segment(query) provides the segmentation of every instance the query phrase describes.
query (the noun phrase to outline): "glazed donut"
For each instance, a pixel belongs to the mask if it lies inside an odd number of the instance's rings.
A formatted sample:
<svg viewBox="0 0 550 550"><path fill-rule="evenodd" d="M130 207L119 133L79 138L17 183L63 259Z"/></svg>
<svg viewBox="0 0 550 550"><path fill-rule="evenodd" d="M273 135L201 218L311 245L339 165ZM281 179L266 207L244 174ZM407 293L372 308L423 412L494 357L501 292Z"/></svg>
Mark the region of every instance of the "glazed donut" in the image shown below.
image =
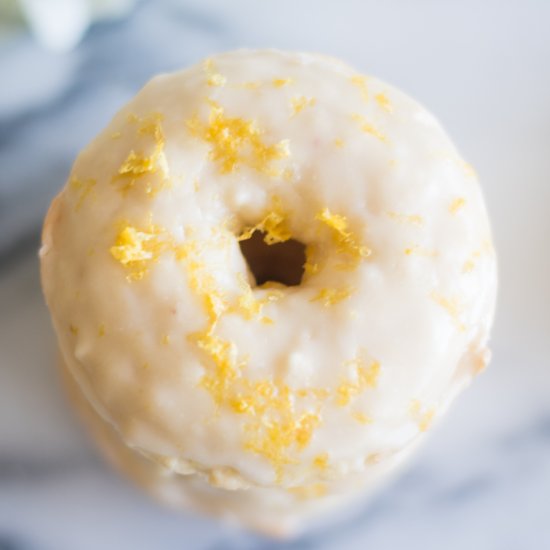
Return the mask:
<svg viewBox="0 0 550 550"><path fill-rule="evenodd" d="M52 204L44 224L41 253L42 284L59 342L63 367L78 402L109 452L124 470L166 501L232 518L250 527L282 535L294 532L325 511L369 493L410 451L457 394L488 362L487 343L496 297L496 262L487 215L475 173L460 157L433 115L397 90L330 57L273 51L239 51L216 56L186 71L154 77L78 157L66 185Z"/></svg>

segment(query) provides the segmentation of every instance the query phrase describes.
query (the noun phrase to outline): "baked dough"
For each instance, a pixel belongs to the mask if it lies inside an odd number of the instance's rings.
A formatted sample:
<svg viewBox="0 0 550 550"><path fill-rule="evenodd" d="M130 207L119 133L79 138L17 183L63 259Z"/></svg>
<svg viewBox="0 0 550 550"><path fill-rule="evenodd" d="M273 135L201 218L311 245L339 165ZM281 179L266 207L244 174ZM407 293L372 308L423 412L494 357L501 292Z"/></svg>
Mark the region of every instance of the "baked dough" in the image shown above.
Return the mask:
<svg viewBox="0 0 550 550"><path fill-rule="evenodd" d="M298 530L312 517L377 485L411 449L455 396L488 363L487 341L495 303L496 263L486 211L474 170L462 160L433 115L396 89L328 57L273 51L239 51L216 56L188 70L153 78L78 157L65 188L53 202L45 222L41 254L43 286L67 372L101 437L134 477L169 501L231 517L254 528L284 534Z"/></svg>

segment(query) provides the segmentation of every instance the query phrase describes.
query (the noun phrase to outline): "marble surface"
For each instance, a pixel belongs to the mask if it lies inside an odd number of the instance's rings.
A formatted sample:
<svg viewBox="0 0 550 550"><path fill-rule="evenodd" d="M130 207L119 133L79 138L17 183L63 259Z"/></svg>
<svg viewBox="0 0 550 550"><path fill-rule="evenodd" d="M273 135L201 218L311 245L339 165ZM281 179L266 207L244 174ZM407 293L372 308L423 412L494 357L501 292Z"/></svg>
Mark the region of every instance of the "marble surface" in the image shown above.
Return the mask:
<svg viewBox="0 0 550 550"><path fill-rule="evenodd" d="M550 3L540 0L480 1L404 0L377 1L205 0L140 2L128 21L96 24L77 50L60 56L41 50L27 35L16 35L0 46L0 550L185 549L363 549L534 550L550 548L550 266L548 239L550 232L550 69ZM39 289L36 255L38 229L48 201L65 179L75 154L152 74L185 66L213 52L243 46L269 46L320 51L339 56L407 90L434 110L483 179L500 259L501 291L493 341L493 365L461 398L405 471L378 498L338 525L284 545L222 527L207 519L177 514L157 506L102 463L67 405L56 374L53 336Z"/></svg>

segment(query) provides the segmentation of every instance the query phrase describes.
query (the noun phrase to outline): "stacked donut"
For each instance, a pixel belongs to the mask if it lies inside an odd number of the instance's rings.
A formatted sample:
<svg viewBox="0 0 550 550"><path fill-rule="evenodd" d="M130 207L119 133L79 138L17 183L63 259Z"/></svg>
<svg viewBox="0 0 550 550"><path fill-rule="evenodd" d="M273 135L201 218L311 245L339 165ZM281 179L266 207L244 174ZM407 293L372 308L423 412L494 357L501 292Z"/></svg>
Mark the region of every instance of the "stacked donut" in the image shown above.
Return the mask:
<svg viewBox="0 0 550 550"><path fill-rule="evenodd" d="M106 451L121 468L165 501L234 519L259 530L282 535L294 532L322 512L365 495L402 461L456 395L488 362L487 341L495 303L496 265L487 216L474 171L460 157L433 116L396 89L327 57L271 51L241 51L216 56L189 70L153 78L78 157L65 188L53 202L45 222L41 254L43 287L57 334L68 386Z"/></svg>

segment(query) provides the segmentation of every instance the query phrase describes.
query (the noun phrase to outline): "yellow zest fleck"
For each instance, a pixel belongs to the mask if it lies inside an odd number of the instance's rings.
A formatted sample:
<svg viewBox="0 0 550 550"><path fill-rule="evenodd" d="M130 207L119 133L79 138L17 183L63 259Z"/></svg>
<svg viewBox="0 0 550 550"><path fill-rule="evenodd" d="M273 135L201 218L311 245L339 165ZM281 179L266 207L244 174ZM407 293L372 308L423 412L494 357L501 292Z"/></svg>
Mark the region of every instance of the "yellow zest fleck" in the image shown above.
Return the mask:
<svg viewBox="0 0 550 550"><path fill-rule="evenodd" d="M243 414L253 410L254 404L254 400L247 396L238 395L238 396L230 399L229 402L230 407L238 414Z"/></svg>
<svg viewBox="0 0 550 550"><path fill-rule="evenodd" d="M480 258L481 256L481 251L477 250L472 253L464 263L463 265L462 272L464 273L468 273L472 272L476 265L476 260Z"/></svg>
<svg viewBox="0 0 550 550"><path fill-rule="evenodd" d="M448 313L451 318L455 323L461 332L465 330L465 325L460 321L460 317L462 312L462 308L460 304L456 298L450 298L443 295L438 292L434 291L431 294L432 299L441 307Z"/></svg>
<svg viewBox="0 0 550 550"><path fill-rule="evenodd" d="M319 291L319 293L309 301L321 301L325 307L331 306L340 302L350 297L353 289L347 288L342 289L328 288L324 288Z"/></svg>
<svg viewBox="0 0 550 550"><path fill-rule="evenodd" d="M78 335L79 330L77 329L79 328L72 324L69 325L69 330L71 334L75 336Z"/></svg>
<svg viewBox="0 0 550 550"><path fill-rule="evenodd" d="M375 95L375 99L377 103L378 103L380 107L389 113L393 113L393 107L388 97L383 93L379 93Z"/></svg>
<svg viewBox="0 0 550 550"><path fill-rule="evenodd" d="M337 139L334 139L334 144L337 148L341 148L343 147L345 143L343 139L339 138L335 138Z"/></svg>
<svg viewBox="0 0 550 550"><path fill-rule="evenodd" d="M366 121L364 117L357 113L352 114L352 119L359 123L362 131L373 136L383 143L388 143L388 140L386 136L372 125Z"/></svg>
<svg viewBox="0 0 550 550"><path fill-rule="evenodd" d="M435 413L435 411L431 410L426 412L422 415L422 416L419 422L419 427L422 432L427 431L431 424L433 420Z"/></svg>
<svg viewBox="0 0 550 550"><path fill-rule="evenodd" d="M226 77L218 73L216 73L208 76L207 83L209 86L216 87L221 87L225 85L227 81Z"/></svg>
<svg viewBox="0 0 550 550"><path fill-rule="evenodd" d="M203 65L203 69L207 77L207 83L209 86L216 87L225 86L227 79L216 71L214 62L210 57L204 61Z"/></svg>
<svg viewBox="0 0 550 550"><path fill-rule="evenodd" d="M378 382L381 367L379 361L373 361L367 366L362 359L358 357L348 362L349 365L355 365L354 381L346 380L339 385L337 389L336 401L339 406L345 406L349 404L352 398L360 394L369 388L375 388Z"/></svg>
<svg viewBox="0 0 550 550"><path fill-rule="evenodd" d="M473 372L476 375L480 373L485 370L488 365L490 361L491 353L488 348L484 348L481 350L477 350L470 352L472 353L474 365Z"/></svg>
<svg viewBox="0 0 550 550"><path fill-rule="evenodd" d="M411 215L399 213L393 211L389 211L385 213L391 218L402 223L406 223L414 225L419 225L417 226L423 225L424 221L421 215Z"/></svg>
<svg viewBox="0 0 550 550"><path fill-rule="evenodd" d="M289 455L290 448L296 446L298 450L302 449L308 444L314 429L319 422L319 417L311 412L296 416L289 410L284 411L281 407L279 418L270 420L265 418L263 422L253 422L248 426L251 437L244 446L249 450L266 458L275 466L279 479L282 472L280 467L296 462ZM284 396L281 403L288 403L288 399ZM274 397L276 401L282 398Z"/></svg>
<svg viewBox="0 0 550 550"><path fill-rule="evenodd" d="M249 286L249 289L239 297L238 302L240 310L243 312L246 319L250 319L259 315L262 309L263 303L256 299Z"/></svg>
<svg viewBox="0 0 550 550"><path fill-rule="evenodd" d="M273 209L265 215L261 221L255 225L244 229L238 237L239 241L247 240L251 238L255 231L260 231L265 233L264 242L269 245L289 240L292 236L288 226L286 217L280 206L278 201L274 200Z"/></svg>
<svg viewBox="0 0 550 550"><path fill-rule="evenodd" d="M138 135L145 136L149 136L153 137L156 144L159 145L164 145L165 141L161 125L164 117L161 113L154 113L152 114L136 120L141 124L138 128Z"/></svg>
<svg viewBox="0 0 550 550"><path fill-rule="evenodd" d="M305 256L306 260L303 266L304 270L304 273L308 275L312 275L316 273L320 270L320 265L315 259L318 250L316 246L310 244L306 246L305 252Z"/></svg>
<svg viewBox="0 0 550 550"><path fill-rule="evenodd" d="M237 300L237 306L229 309L229 311L235 311L240 314L246 319L259 318L265 305L270 302L274 301L282 296L282 292L268 292L264 298L260 300L256 298L251 287L242 274L239 274L238 281L240 287L242 291ZM264 316L259 319L263 324L273 324L274 322L271 318Z"/></svg>
<svg viewBox="0 0 550 550"><path fill-rule="evenodd" d="M224 340L208 332L195 334L192 338L196 343L211 359L215 367L214 372L208 373L204 375L201 381L201 385L207 389L211 394L216 404L220 405L228 401L229 397L229 392L233 383L240 374L241 365L237 360L237 349L233 342Z"/></svg>
<svg viewBox="0 0 550 550"><path fill-rule="evenodd" d="M272 81L273 86L277 88L280 88L288 85L294 82L292 78L274 78Z"/></svg>
<svg viewBox="0 0 550 550"><path fill-rule="evenodd" d="M327 469L329 460L328 453L322 453L317 455L316 455L313 460L313 466L318 469L322 471Z"/></svg>
<svg viewBox="0 0 550 550"><path fill-rule="evenodd" d="M467 260L466 260L463 265L463 273L468 273L472 272L475 267L475 261L471 259Z"/></svg>
<svg viewBox="0 0 550 550"><path fill-rule="evenodd" d="M472 178L476 178L477 176L476 172L473 166L467 162L463 161L462 162L462 167L467 177Z"/></svg>
<svg viewBox="0 0 550 550"><path fill-rule="evenodd" d="M146 362L142 365L142 367L144 370L148 370L150 367L150 363Z"/></svg>
<svg viewBox="0 0 550 550"><path fill-rule="evenodd" d="M155 235L136 230L135 227L127 226L117 235L116 244L111 249L112 256L124 265L134 262L152 259L153 255L152 251L147 250L145 246L146 242L153 239Z"/></svg>
<svg viewBox="0 0 550 550"><path fill-rule="evenodd" d="M71 189L78 193L78 197L77 201L75 205L75 211L79 211L87 197L95 194L95 187L97 183L95 179L80 180L76 177L71 179L69 185Z"/></svg>
<svg viewBox="0 0 550 550"><path fill-rule="evenodd" d="M142 231L131 225L126 225L118 234L115 240L115 244L110 248L110 252L111 256L129 270L128 280L139 280L143 278L147 272L150 264L156 262L162 251L166 248L166 244L161 237L163 233L163 229L151 224L148 229Z"/></svg>
<svg viewBox="0 0 550 550"><path fill-rule="evenodd" d="M156 171L156 165L157 159L153 156L146 156L136 153L132 150L118 171L119 175L124 175L139 176Z"/></svg>
<svg viewBox="0 0 550 550"><path fill-rule="evenodd" d="M140 119L134 115L128 118L132 122L136 122L140 124L137 132L139 136L148 136L154 139L154 148L151 154L131 150L119 169L117 175L113 178L113 182L123 182L120 191L124 194L139 185L149 197L153 197L161 190L169 187L170 183L168 179L169 173L168 166L164 152L165 139L161 128L162 114L156 113ZM160 181L156 175L160 172Z"/></svg>
<svg viewBox="0 0 550 550"><path fill-rule="evenodd" d="M364 100L367 101L369 97L367 82L367 78L363 75L358 74L351 77L350 79L351 83L359 89Z"/></svg>
<svg viewBox="0 0 550 550"><path fill-rule="evenodd" d="M338 387L336 391L337 396L336 401L339 406L344 406L348 405L352 397L356 396L358 393L358 385L348 382L342 382Z"/></svg>
<svg viewBox="0 0 550 550"><path fill-rule="evenodd" d="M459 210L465 206L466 202L465 198L459 197L453 200L449 206L449 212L452 214L456 214Z"/></svg>
<svg viewBox="0 0 550 550"><path fill-rule="evenodd" d="M425 257L437 257L439 253L435 250L432 250L421 247L417 245L413 245L404 249L404 254L409 256L414 255Z"/></svg>
<svg viewBox="0 0 550 550"><path fill-rule="evenodd" d="M303 449L309 444L314 430L320 422L320 419L318 415L313 413L304 413L300 418L297 424L295 434L295 440L299 449Z"/></svg>
<svg viewBox="0 0 550 550"><path fill-rule="evenodd" d="M435 414L435 410L432 408L424 408L419 400L414 399L411 403L410 408L410 412L413 418L416 422L421 432L424 432L428 430L434 418Z"/></svg>
<svg viewBox="0 0 550 550"><path fill-rule="evenodd" d="M327 399L330 395L330 393L327 389L310 387L302 388L295 390L296 397L304 398L311 397L322 401Z"/></svg>
<svg viewBox="0 0 550 550"><path fill-rule="evenodd" d="M180 261L184 260L188 258L196 243L189 241L183 244L173 244L173 250L176 260Z"/></svg>
<svg viewBox="0 0 550 550"><path fill-rule="evenodd" d="M362 363L358 358L355 361L357 365L358 381L360 388L373 388L377 386L378 379L380 372L380 363L377 361L372 361L368 367L362 364Z"/></svg>
<svg viewBox="0 0 550 550"><path fill-rule="evenodd" d="M291 99L291 104L293 115L294 116L301 112L307 107L313 107L316 103L316 98L312 97L300 96L296 96Z"/></svg>
<svg viewBox="0 0 550 550"><path fill-rule="evenodd" d="M102 322L99 326L98 331L98 335L99 337L103 337L105 334L105 324L103 323Z"/></svg>
<svg viewBox="0 0 550 550"><path fill-rule="evenodd" d="M196 115L186 123L192 135L207 142L211 146L209 155L211 160L218 163L221 173L225 174L233 172L242 166L247 166L259 172L275 177L280 175L281 171L273 166L274 162L289 156L289 144L287 139L271 145L266 145L262 139L263 132L259 129L255 121L234 117L227 117L222 107L214 101L210 101L210 111L208 123L203 123Z"/></svg>
<svg viewBox="0 0 550 550"><path fill-rule="evenodd" d="M111 139L119 139L122 135L123 134L119 131L118 131L111 134Z"/></svg>
<svg viewBox="0 0 550 550"><path fill-rule="evenodd" d="M351 416L355 420L361 424L364 425L372 424L373 422L372 418L365 414L361 412L353 412Z"/></svg>
<svg viewBox="0 0 550 550"><path fill-rule="evenodd" d="M331 230L334 243L337 245L339 253L344 253L350 256L353 260L358 261L367 258L371 255L371 250L367 247L361 244L358 240L348 228L348 223L346 217L338 214L331 213L329 209L326 208L316 215L315 219L323 223Z"/></svg>
<svg viewBox="0 0 550 550"><path fill-rule="evenodd" d="M484 254L488 254L492 252L493 248L490 240L488 239L484 241L479 249L473 251L463 264L463 273L469 273L475 268L476 262Z"/></svg>
<svg viewBox="0 0 550 550"><path fill-rule="evenodd" d="M168 346L170 343L170 336L168 335L163 335L161 339L162 346L163 345Z"/></svg>
<svg viewBox="0 0 550 550"><path fill-rule="evenodd" d="M203 272L203 265L195 261L191 261L188 266L189 286L202 299L209 321L209 331L214 326L219 317L227 308L227 300L221 291L217 289L214 277L211 274Z"/></svg>

